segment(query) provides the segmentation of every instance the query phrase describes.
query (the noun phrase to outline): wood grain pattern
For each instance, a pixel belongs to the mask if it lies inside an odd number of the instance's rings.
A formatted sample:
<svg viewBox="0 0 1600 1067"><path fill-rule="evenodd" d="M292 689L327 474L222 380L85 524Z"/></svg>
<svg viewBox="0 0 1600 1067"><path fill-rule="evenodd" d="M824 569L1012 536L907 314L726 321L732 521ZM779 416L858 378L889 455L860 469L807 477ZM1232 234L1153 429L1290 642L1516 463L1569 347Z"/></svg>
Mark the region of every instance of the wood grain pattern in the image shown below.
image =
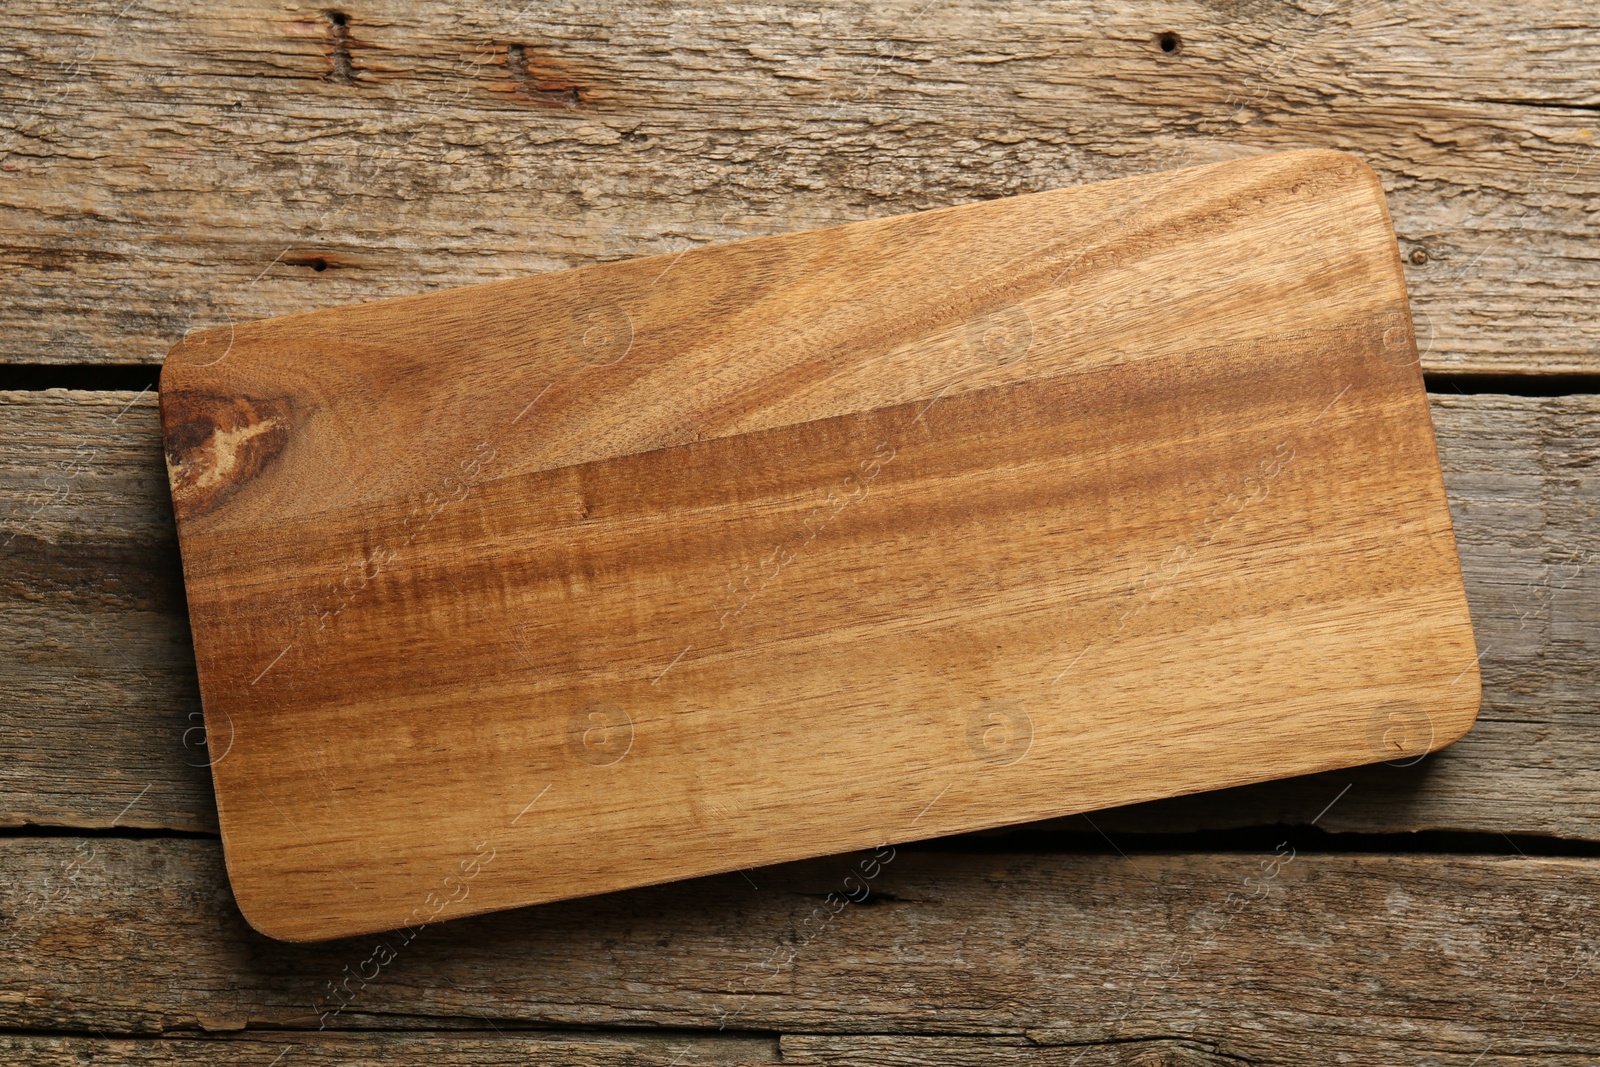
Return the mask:
<svg viewBox="0 0 1600 1067"><path fill-rule="evenodd" d="M774 1040L632 1033L625 1031L548 1035L524 1032L426 1036L391 1032L306 1036L299 1034L116 1039L96 1037L0 1035L0 1050L18 1067L75 1067L87 1061L177 1067L200 1064L234 1067L269 1067L277 1055L285 1065L450 1064L465 1067L520 1067L530 1062L556 1062L584 1067L698 1067L714 1065L829 1067L867 1062L894 1067L922 1067L938 1063L954 1067L1098 1067L1117 1063L1134 1067L1235 1067L1244 1062L1294 1063L1295 1049L1275 1048L1280 1060L1247 1061L1230 1051L1235 1043L1155 1035L1086 1044L1049 1045L1029 1037L785 1034ZM1551 1048L1509 1054L1492 1043L1478 1053L1433 1053L1427 1063L1462 1067L1591 1067L1592 1055L1580 1049ZM1348 1037L1338 1044L1313 1045L1331 1063L1363 1063L1377 1056L1410 1054L1407 1043Z"/></svg>
<svg viewBox="0 0 1600 1067"><path fill-rule="evenodd" d="M294 940L413 924L473 878L475 912L1387 759L1416 758L1464 734L1479 707L1476 655L1383 193L1371 172L1347 154L1293 153L202 333L178 345L163 371L162 409L208 733L232 742L212 768L233 888L257 928Z"/></svg>
<svg viewBox="0 0 1600 1067"><path fill-rule="evenodd" d="M0 280L0 360L154 363L185 330L624 258L1137 174L1269 150L1321 147L1355 151L1375 167L1389 190L1430 369L1595 372L1600 333L1592 315L1600 273L1589 250L1597 185L1591 27L1583 0L1530 0L1507 33L1501 11L1459 1L1218 6L1201 2L880 3L724 5L489 1L465 11L400 0L365 0L336 27L324 5L238 0L204 9L14 0L0 15L7 78L0 85L0 229L11 256ZM1169 30L1182 42L1170 55L1157 42Z"/></svg>
<svg viewBox="0 0 1600 1067"><path fill-rule="evenodd" d="M216 818L154 394L45 392L0 394L0 432L13 446L0 454L0 592L0 640L19 654L0 658L0 687L31 699L0 704L0 824L215 832ZM1600 649L1600 483L1587 473L1600 446L1600 398L1519 396L1431 396L1431 408L1483 669L1484 708L1468 737L1412 767L1377 766L1262 784L1100 813L1094 822L1109 833L1308 823L1349 834L1443 829L1600 840L1600 721L1593 713ZM1352 791L1326 812L1327 800L1353 781ZM1091 833L1081 818L1063 826Z"/></svg>
<svg viewBox="0 0 1600 1067"><path fill-rule="evenodd" d="M1593 1062L1592 883L1573 862L1518 858L1584 847L1496 833L1600 839L1600 510L1600 402L1591 379L1468 381L1434 374L1429 387L1530 393L1430 398L1484 671L1484 711L1466 739L1417 763L1318 774L945 841L941 850L1023 849L1048 865L1056 848L1131 852L1115 902L1064 881L1042 887L938 857L945 892L851 908L801 955L756 1036L715 1032L716 1010L680 1010L758 968L833 884L795 883L774 867L746 872L766 901L740 876L620 894L610 915L567 904L430 929L332 1024L362 1031L281 1032L342 974L370 959L371 941L316 947L266 944L233 915L216 843L148 839L172 831L215 832L216 818L153 395L133 395L154 373L105 363L154 363L185 330L967 202L1284 148L1341 147L1371 163L1387 190L1428 371L1596 371L1596 187L1593 14L1581 0L1531 0L1512 11L1451 0L1269 4L856 0L827 5L488 0L472 6L360 0L352 6L232 0L214 6L11 0L0 12L0 389L67 383L75 392L0 393L0 827L24 826L0 862L0 1062L571 1063L1044 1064L1434 1063L1462 1067ZM1213 930L1229 850L1264 833L1165 837L1217 876L1176 880L1130 831L1312 822L1311 848L1412 851L1374 880L1335 857L1315 895L1270 896L1280 928L1233 914L1206 954L1181 956L1185 929ZM1468 838L1360 836L1432 827L1480 831ZM961 1033L927 1032L946 1006L961 1013ZM877 933L830 940L860 917ZM98 829L60 841L36 826ZM1335 950L1355 937L1372 950L1358 960ZM882 1011L848 1000L866 985Z"/></svg>
<svg viewBox="0 0 1600 1067"><path fill-rule="evenodd" d="M276 1061L290 1067L379 1063L416 1065L444 1063L461 1067L525 1067L530 1063L557 1063L585 1067L696 1067L710 1064L773 1067L781 1063L778 1040L758 1037L605 1033L495 1033L492 1029L482 1034L425 1035L407 1034L254 1034L173 1037L153 1040L20 1035L0 1035L0 1055L17 1067L75 1067L87 1061L172 1067L197 1063L222 1067L269 1067Z"/></svg>
<svg viewBox="0 0 1600 1067"><path fill-rule="evenodd" d="M338 1032L343 1043L372 1028L484 1032L609 1026L692 1046L679 1065L713 1059L710 1037L780 1035L784 1062L1000 1063L1143 1062L1135 1056L1216 1054L1233 1063L1446 1063L1570 1062L1600 1046L1599 862L1592 858L1522 858L1515 855L1396 856L1296 852L1292 833L1283 847L1234 854L978 855L902 849L870 883L868 897L821 921L864 855L839 857L494 915L316 946L275 943L250 930L231 902L216 841L96 839L92 859L72 838L0 841L0 964L0 1026L123 1036L235 1031L282 1042L260 1064L300 1037L272 1032L280 1027Z"/></svg>

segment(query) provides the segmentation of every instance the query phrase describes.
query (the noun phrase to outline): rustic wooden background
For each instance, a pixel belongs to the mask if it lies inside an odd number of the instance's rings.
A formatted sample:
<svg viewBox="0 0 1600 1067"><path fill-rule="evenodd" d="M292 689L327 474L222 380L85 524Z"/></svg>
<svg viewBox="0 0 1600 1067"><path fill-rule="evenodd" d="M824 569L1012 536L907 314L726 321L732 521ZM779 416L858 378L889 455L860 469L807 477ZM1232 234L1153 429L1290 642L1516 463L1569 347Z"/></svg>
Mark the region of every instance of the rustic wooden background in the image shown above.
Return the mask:
<svg viewBox="0 0 1600 1067"><path fill-rule="evenodd" d="M335 10L292 3L8 0L0 20L0 818L0 1058L8 1062L701 1064L1593 1064L1600 1055L1600 485L1600 245L1595 240L1600 198L1600 22L1590 3L1330 0L1189 2L914 0L814 5L493 0L475 6L363 0ZM161 355L188 329L1300 146L1354 150L1383 176L1407 269L1484 669L1484 711L1472 735L1438 756L900 849L862 901L803 937L800 924L855 868L846 856L427 927L417 935L289 947L253 934L234 910L221 864L153 395Z"/></svg>

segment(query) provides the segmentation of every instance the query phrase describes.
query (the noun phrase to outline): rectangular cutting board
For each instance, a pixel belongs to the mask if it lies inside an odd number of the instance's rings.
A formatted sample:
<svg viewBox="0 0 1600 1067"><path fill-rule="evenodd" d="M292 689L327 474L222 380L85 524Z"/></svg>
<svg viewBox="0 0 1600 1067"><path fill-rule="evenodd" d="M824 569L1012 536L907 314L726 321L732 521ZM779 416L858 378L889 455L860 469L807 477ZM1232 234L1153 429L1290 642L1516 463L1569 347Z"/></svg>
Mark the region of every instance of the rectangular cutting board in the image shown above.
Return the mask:
<svg viewBox="0 0 1600 1067"><path fill-rule="evenodd" d="M1476 655L1391 223L1375 175L1351 155L1307 150L197 332L172 349L161 376L162 417L227 868L242 913L263 933L290 940L322 939L1383 760L1408 762L1466 732L1480 701Z"/></svg>

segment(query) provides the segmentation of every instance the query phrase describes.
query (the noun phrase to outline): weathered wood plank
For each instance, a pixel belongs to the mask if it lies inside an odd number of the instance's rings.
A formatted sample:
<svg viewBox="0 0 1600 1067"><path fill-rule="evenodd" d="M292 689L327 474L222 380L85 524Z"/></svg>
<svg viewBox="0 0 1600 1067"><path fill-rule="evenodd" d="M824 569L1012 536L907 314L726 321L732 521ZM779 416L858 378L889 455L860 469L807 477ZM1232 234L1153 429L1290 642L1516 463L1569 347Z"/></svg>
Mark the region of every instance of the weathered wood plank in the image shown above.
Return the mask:
<svg viewBox="0 0 1600 1067"><path fill-rule="evenodd" d="M1133 5L1096 0L990 5L977 2L697 5L634 0L607 9L501 0L463 12L396 0L365 0L338 23L319 5L240 0L198 11L170 3L58 5L22 0L1 13L0 241L13 265L0 280L0 360L153 363L186 330L325 306L1138 173L1269 149L1330 146L1360 153L1385 178L1431 369L1536 371L1600 369L1600 262L1589 251L1599 179L1589 9L1579 0L1543 0L1520 7L1512 34L1499 10L1467 4L1208 5L1192 0Z"/></svg>
<svg viewBox="0 0 1600 1067"><path fill-rule="evenodd" d="M20 654L0 659L0 687L15 696L0 711L0 823L214 830L215 820L153 396L53 392L0 395L0 484L0 633ZM1600 839L1600 722L1593 713L1600 686L1600 481L1594 474L1600 439L1600 397L1436 396L1432 407L1483 665L1484 710L1466 739L1412 767L1378 765L1103 813L1092 822L1108 832L1308 822L1341 831L1398 831L1439 828ZM1090 824L1078 817L1058 825L1083 832Z"/></svg>
<svg viewBox="0 0 1600 1067"><path fill-rule="evenodd" d="M1237 1067L1251 1063L1299 1063L1291 1049L1276 1050L1268 1060L1246 1060L1230 1050L1231 1045L1176 1037L1141 1037L1109 1043L1050 1045L1041 1033L1019 1038L982 1038L856 1035L784 1035L780 1042L784 1064L800 1067L834 1067L870 1063L878 1067L922 1067L932 1064L960 1067L1094 1067L1119 1064L1137 1067ZM1391 1062L1425 1064L1429 1067L1511 1067L1522 1060L1491 1045L1474 1053L1420 1049L1412 1041L1368 1042L1324 1038L1311 1043L1304 1051L1321 1063L1364 1063ZM1528 1059L1537 1065L1586 1065L1593 1062L1588 1053L1566 1049L1530 1053Z"/></svg>
<svg viewBox="0 0 1600 1067"><path fill-rule="evenodd" d="M19 1067L77 1067L86 1062L234 1067L313 1067L320 1064L360 1067L367 1064L424 1065L443 1063L465 1067L522 1067L530 1062L571 1064L580 1067L698 1067L717 1065L828 1067L868 1063L888 1067L1100 1067L1111 1063L1149 1067L1237 1067L1245 1061L1200 1041L1156 1036L1087 1045L1048 1045L1025 1036L1008 1038L943 1036L783 1034L777 1038L709 1038L688 1034L638 1034L622 1031L575 1035L511 1031L483 1036L393 1033L307 1035L288 1031L275 1034L242 1033L236 1036L112 1038L0 1035L0 1053ZM1508 1056L1491 1047L1484 1054L1434 1053L1424 1062L1433 1067L1593 1067L1593 1056L1574 1049ZM1318 1062L1359 1062L1377 1043L1364 1043L1341 1056L1327 1056ZM1405 1058L1410 1046L1396 1042L1393 1053Z"/></svg>
<svg viewBox="0 0 1600 1067"><path fill-rule="evenodd" d="M1057 1048L1161 1038L1226 1057L1266 1062L1468 1062L1479 1054L1552 1057L1600 1050L1599 860L1296 854L1291 842L1265 854L984 856L902 850L866 879L866 903L829 906L827 894L852 892L846 878L863 878L862 855L846 856L433 925L417 931L308 946L271 942L249 930L228 895L216 841L28 838L0 841L4 923L0 938L0 1026L120 1034L278 1026L305 1028L669 1027L708 1032L985 1035ZM849 1043L793 1041L783 1051L840 1063ZM914 1049L889 1058L916 1063Z"/></svg>
<svg viewBox="0 0 1600 1067"><path fill-rule="evenodd" d="M701 1064L771 1066L780 1063L777 1039L745 1036L704 1036L688 1034L632 1034L622 1031L600 1034L560 1034L509 1031L479 1035L355 1034L305 1034L299 1033L219 1035L124 1039L22 1035L0 1035L0 1054L7 1063L32 1067L76 1067L88 1061L122 1064L207 1065L250 1067L388 1064L447 1064L462 1067L523 1067L530 1063L555 1063L586 1067L691 1067Z"/></svg>
<svg viewBox="0 0 1600 1067"><path fill-rule="evenodd" d="M215 825L206 747L154 395L48 393L0 395L0 481L3 485L0 580L5 653L0 659L0 690L9 696L0 709L0 825L46 824L212 829Z"/></svg>

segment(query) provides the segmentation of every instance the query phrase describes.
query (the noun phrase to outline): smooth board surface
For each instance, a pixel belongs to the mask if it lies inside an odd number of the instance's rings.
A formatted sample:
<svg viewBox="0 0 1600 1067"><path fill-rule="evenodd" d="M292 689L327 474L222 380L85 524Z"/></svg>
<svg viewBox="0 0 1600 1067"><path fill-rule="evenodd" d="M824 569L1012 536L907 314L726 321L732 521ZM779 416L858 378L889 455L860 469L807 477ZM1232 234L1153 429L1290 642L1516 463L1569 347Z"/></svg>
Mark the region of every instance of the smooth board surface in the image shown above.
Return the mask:
<svg viewBox="0 0 1600 1067"><path fill-rule="evenodd" d="M174 347L162 373L163 418L227 869L241 909L262 932L290 940L320 939L1375 761L1415 759L1466 732L1479 705L1477 662L1392 230L1376 178L1351 155L1287 153L207 331Z"/></svg>

